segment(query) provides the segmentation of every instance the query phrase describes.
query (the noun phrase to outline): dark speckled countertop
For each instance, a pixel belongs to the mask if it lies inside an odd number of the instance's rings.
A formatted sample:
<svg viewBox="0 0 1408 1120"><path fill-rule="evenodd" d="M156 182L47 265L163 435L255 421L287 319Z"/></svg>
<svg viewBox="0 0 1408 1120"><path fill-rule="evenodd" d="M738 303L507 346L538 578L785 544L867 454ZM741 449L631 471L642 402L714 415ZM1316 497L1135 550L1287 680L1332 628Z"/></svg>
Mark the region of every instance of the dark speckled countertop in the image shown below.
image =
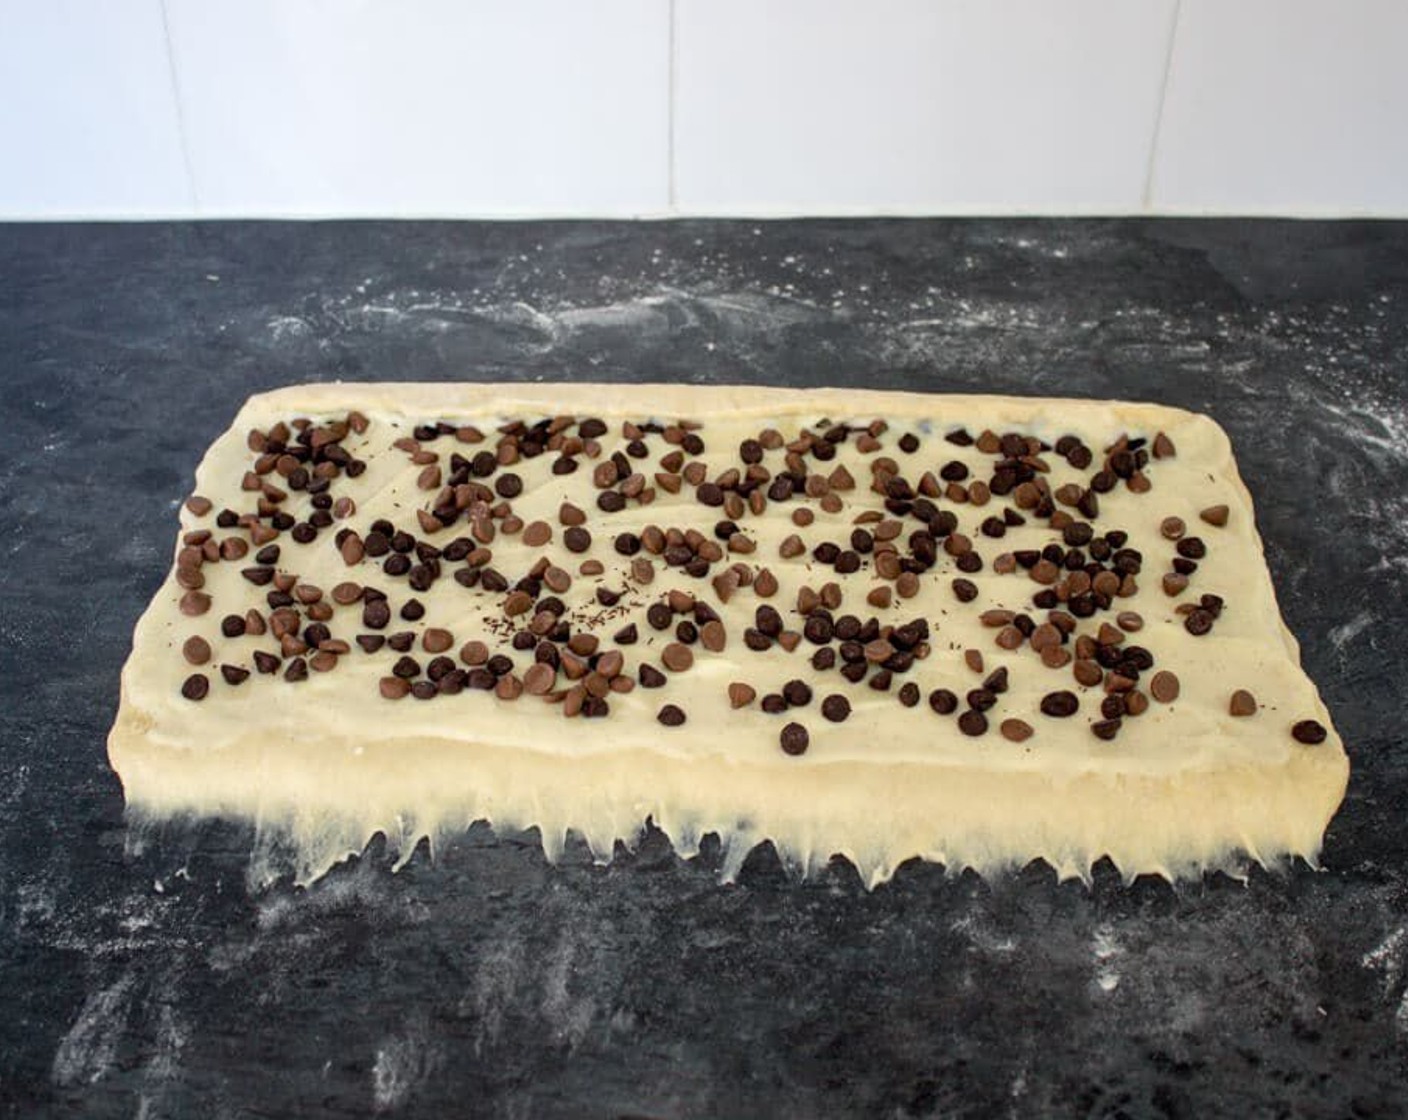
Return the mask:
<svg viewBox="0 0 1408 1120"><path fill-rule="evenodd" d="M611 223L270 223L0 226L0 697L0 1114L169 1117L343 1116L602 1117L1399 1117L1408 1112L1408 685L1408 223L1009 220ZM533 833L497 835L486 825L394 874L377 844L309 889L246 886L252 829L228 822L180 823L155 836L130 836L104 745L133 624L159 582L196 459L248 394L290 382L325 379L693 380L1132 397L1208 411L1230 431L1252 494L1286 617L1347 742L1354 769L1347 801L1328 832L1322 872L1299 867L1171 885L1096 870L1093 885L1061 883L1041 864L987 880L914 863L868 894L846 864L797 882L766 845L752 853L735 885L717 882L710 852L685 863L654 833L600 868L578 848L550 867Z"/></svg>

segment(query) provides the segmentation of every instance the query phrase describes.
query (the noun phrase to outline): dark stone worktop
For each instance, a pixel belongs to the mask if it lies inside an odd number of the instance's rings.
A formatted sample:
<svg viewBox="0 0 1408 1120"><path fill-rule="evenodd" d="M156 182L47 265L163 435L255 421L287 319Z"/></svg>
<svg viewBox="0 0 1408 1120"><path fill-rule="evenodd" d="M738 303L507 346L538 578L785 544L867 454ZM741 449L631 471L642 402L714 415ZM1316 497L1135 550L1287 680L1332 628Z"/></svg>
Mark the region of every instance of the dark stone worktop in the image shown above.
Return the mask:
<svg viewBox="0 0 1408 1120"><path fill-rule="evenodd" d="M1402 668L1408 655L1408 224L1223 221L950 221L206 224L0 226L0 698L0 1115L570 1117L1402 1116L1408 1109L1408 690ZM328 378L694 380L1133 397L1208 411L1230 431L1253 496L1285 615L1346 740L1354 768L1348 798L1328 833L1322 872L1302 867L1170 885L1097 870L1092 886L1058 882L1041 864L986 881L915 863L869 894L845 864L799 883L762 847L732 886L717 883L708 855L682 863L658 833L599 868L578 848L550 867L532 833L496 836L486 825L394 874L378 844L309 889L246 887L251 828L189 821L143 839L129 835L104 745L133 624L159 582L196 459L252 391Z"/></svg>

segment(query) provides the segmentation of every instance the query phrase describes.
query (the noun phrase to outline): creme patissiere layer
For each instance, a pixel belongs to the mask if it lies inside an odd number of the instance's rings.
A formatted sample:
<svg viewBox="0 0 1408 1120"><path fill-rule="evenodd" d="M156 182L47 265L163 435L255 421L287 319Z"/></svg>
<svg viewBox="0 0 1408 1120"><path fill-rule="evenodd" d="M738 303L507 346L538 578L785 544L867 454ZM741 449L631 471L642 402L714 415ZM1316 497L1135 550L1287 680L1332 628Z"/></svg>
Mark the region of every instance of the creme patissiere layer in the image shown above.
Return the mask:
<svg viewBox="0 0 1408 1120"><path fill-rule="evenodd" d="M173 570L137 626L109 754L137 814L216 813L245 818L294 845L307 878L384 831L403 850L485 818L499 826L539 826L550 854L572 828L603 854L650 816L684 849L717 830L735 860L764 837L804 864L844 853L873 881L912 855L987 870L1041 856L1069 875L1108 855L1127 873L1182 874L1249 856L1314 858L1347 782L1347 757L1277 609L1250 503L1224 433L1206 417L1146 404L742 387L329 384L254 396L203 459L182 521ZM804 729L803 754L782 748L789 723ZM1252 715L1232 715L1233 691L1253 694ZM822 715L824 700L845 697L843 721Z"/></svg>

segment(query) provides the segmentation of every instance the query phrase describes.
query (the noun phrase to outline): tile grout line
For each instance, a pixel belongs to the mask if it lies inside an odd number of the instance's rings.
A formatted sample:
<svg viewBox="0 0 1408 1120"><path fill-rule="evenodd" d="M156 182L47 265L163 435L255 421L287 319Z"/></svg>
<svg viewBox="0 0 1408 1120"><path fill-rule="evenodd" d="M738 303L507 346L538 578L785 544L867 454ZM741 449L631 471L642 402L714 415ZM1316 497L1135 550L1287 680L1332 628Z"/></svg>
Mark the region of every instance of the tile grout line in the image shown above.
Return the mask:
<svg viewBox="0 0 1408 1120"><path fill-rule="evenodd" d="M1142 211L1147 214L1152 211L1155 174L1168 89L1171 80L1173 60L1181 17L1181 0L1174 0L1168 44L1149 150L1142 201Z"/></svg>
<svg viewBox="0 0 1408 1120"><path fill-rule="evenodd" d="M677 0L669 0L668 23L667 142L667 208L672 215L677 212L676 159L675 148L676 82L676 8Z"/></svg>
<svg viewBox="0 0 1408 1120"><path fill-rule="evenodd" d="M195 216L199 216L200 204L189 148L187 130L170 29L166 0L159 0L165 47L168 66L168 74L174 100L179 143L188 193Z"/></svg>

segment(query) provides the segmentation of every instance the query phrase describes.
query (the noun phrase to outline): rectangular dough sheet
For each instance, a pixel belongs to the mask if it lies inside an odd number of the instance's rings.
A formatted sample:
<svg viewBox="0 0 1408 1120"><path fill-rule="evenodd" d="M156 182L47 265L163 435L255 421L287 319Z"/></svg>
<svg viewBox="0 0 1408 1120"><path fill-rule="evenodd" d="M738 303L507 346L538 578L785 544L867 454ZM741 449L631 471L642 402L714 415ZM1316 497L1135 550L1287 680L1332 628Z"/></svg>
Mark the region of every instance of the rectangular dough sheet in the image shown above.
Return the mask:
<svg viewBox="0 0 1408 1120"><path fill-rule="evenodd" d="M805 868L842 853L873 883L913 856L985 872L1043 857L1063 875L1083 875L1106 855L1125 873L1178 875L1295 855L1313 861L1347 783L1347 756L1277 608L1250 502L1223 431L1207 417L1145 403L671 385L329 384L292 387L252 397L200 463L167 578L137 625L109 750L136 822L195 812L243 818L297 855L297 875L307 880L382 832L403 854L485 818L500 827L538 826L550 856L574 829L602 856L652 818L685 854L715 830L733 862L764 837ZM1232 714L1234 690L1254 696L1251 714ZM1169 517L1185 523L1181 541L1164 532ZM977 591L967 603L954 590L959 578Z"/></svg>

